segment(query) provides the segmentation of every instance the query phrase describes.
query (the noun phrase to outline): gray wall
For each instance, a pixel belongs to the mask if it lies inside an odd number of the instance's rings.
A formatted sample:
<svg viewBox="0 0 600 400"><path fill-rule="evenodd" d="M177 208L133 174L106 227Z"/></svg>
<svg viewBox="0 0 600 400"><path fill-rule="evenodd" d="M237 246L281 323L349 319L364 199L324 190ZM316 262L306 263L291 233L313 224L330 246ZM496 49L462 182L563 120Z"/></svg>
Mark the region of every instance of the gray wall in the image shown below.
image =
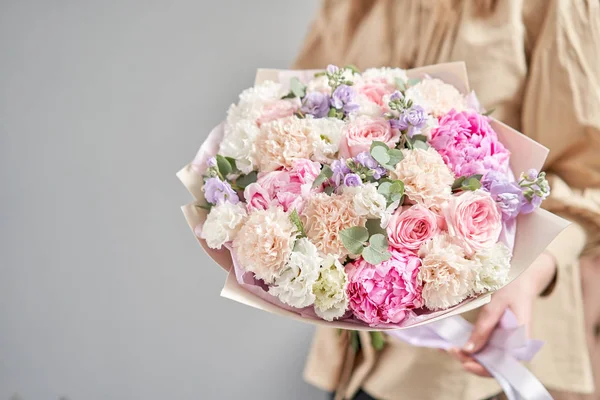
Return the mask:
<svg viewBox="0 0 600 400"><path fill-rule="evenodd" d="M192 199L173 174L191 159L208 132L224 115L226 108L242 89L251 85L256 67L286 67L292 62L318 1L270 0L256 1L136 0L0 0L0 398L93 400L302 399L320 399L323 395L300 379L313 327L247 308L218 296L225 276L202 252L187 227L178 207Z"/></svg>

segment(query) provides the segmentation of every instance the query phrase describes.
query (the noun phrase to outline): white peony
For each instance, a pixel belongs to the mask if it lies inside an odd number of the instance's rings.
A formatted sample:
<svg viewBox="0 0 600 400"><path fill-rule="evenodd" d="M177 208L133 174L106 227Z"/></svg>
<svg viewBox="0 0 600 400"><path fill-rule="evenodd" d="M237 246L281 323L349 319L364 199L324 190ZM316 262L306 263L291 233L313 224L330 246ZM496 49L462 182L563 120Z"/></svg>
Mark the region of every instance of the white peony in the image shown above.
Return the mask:
<svg viewBox="0 0 600 400"><path fill-rule="evenodd" d="M395 84L396 79L400 79L405 82L406 82L408 78L405 71L399 68L394 68L384 67L382 68L369 68L365 70L362 74L362 78L365 80L372 79L384 78L387 82L391 84Z"/></svg>
<svg viewBox="0 0 600 400"><path fill-rule="evenodd" d="M315 300L315 295L313 292L313 286L319 277L319 270L321 261L316 248L307 238L301 238L296 241L294 248L284 268L269 289L269 293L277 297L284 303L297 308L303 308L312 304Z"/></svg>
<svg viewBox="0 0 600 400"><path fill-rule="evenodd" d="M225 202L212 207L200 232L195 233L200 237L205 240L210 248L221 249L222 245L233 240L236 236L242 223L247 216L246 208L243 203L232 204L231 202Z"/></svg>
<svg viewBox="0 0 600 400"><path fill-rule="evenodd" d="M306 120L310 127L313 147L313 159L319 162L328 164L337 159L340 143L343 135L342 130L345 124L342 120L335 118L307 118Z"/></svg>
<svg viewBox="0 0 600 400"><path fill-rule="evenodd" d="M415 103L421 106L427 113L432 114L437 117L447 114L452 108L459 112L467 108L465 97L453 86L444 82L439 79L426 78L406 90L405 95Z"/></svg>
<svg viewBox="0 0 600 400"><path fill-rule="evenodd" d="M348 299L346 291L347 285L347 275L342 265L339 260L332 256L327 256L323 261L320 271L319 278L313 286L313 291L315 295L314 308L317 315L327 321L331 321L344 315L348 307Z"/></svg>
<svg viewBox="0 0 600 400"><path fill-rule="evenodd" d="M344 194L351 196L356 211L358 215L367 217L368 218L383 218L386 211L386 200L384 196L377 192L377 187L371 183L367 183L361 186L344 187Z"/></svg>
<svg viewBox="0 0 600 400"><path fill-rule="evenodd" d="M500 289L508 282L508 276L510 268L510 263L512 255L510 249L502 243L498 243L490 248L479 251L474 256L474 260L479 264L473 289L473 293L483 293Z"/></svg>
<svg viewBox="0 0 600 400"><path fill-rule="evenodd" d="M445 309L458 304L472 293L478 263L465 257L463 249L452 241L451 237L446 234L441 234L424 243L419 250L419 256L423 259L418 278L419 283L423 285L422 296L426 307L432 310Z"/></svg>

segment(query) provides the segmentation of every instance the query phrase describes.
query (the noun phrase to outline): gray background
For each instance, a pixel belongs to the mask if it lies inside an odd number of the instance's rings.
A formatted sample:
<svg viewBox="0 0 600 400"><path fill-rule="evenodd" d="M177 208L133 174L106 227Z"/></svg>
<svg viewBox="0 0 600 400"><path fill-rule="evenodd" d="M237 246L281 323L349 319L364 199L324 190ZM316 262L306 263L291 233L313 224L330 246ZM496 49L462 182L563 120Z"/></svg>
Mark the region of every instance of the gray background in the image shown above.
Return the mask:
<svg viewBox="0 0 600 400"><path fill-rule="evenodd" d="M218 297L225 275L205 256L188 229L178 207L192 199L173 174L190 160L210 129L217 124L241 90L251 85L256 67L289 67L318 6L317 1L272 0L268 1L128 0L77 1L59 0L0 0L0 398L95 400L278 399L321 399L323 395L300 379L313 327L248 308Z"/></svg>

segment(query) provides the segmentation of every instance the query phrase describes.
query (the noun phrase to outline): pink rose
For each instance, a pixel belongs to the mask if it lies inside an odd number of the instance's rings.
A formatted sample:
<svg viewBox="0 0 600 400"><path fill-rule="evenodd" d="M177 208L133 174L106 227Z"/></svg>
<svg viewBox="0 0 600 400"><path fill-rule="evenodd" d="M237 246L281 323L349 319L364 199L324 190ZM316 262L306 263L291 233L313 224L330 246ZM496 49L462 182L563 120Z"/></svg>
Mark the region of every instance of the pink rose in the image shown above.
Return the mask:
<svg viewBox="0 0 600 400"><path fill-rule="evenodd" d="M406 249L410 251L417 252L420 246L424 243L440 232L439 216L425 207L418 205L414 205L410 207L405 207L397 210L391 218L387 228L388 238L390 246L399 249Z"/></svg>
<svg viewBox="0 0 600 400"><path fill-rule="evenodd" d="M439 126L431 131L429 143L440 153L446 163L454 172L458 176L469 176L475 174L485 174L492 170L506 173L508 169L510 153L498 139L497 135L489 123L489 118L472 111L465 111L459 112L452 110L447 114L439 119Z"/></svg>
<svg viewBox="0 0 600 400"><path fill-rule="evenodd" d="M446 220L449 234L456 239L459 244L463 247L468 257L480 250L494 246L497 242L502 229L501 213L498 209L497 205L489 193L483 190L477 190L464 192L458 196L453 196L444 210Z"/></svg>
<svg viewBox="0 0 600 400"><path fill-rule="evenodd" d="M400 131L391 129L390 123L386 119L382 118L374 119L370 117L362 115L345 125L343 129L343 136L340 145L340 155L345 158L353 157L362 152L369 151L373 141L382 141L392 148L399 141L400 135Z"/></svg>
<svg viewBox="0 0 600 400"><path fill-rule="evenodd" d="M421 295L422 287L418 285L417 280L421 260L414 253L399 251L390 247L389 250L392 255L390 259L378 265L369 264L362 257L345 266L348 274L348 285L347 292L349 299L349 306L356 317L372 326L387 323L397 324L403 321L411 309L422 307L423 303Z"/></svg>
<svg viewBox="0 0 600 400"><path fill-rule="evenodd" d="M244 192L244 196L246 203L247 210L250 212L256 210L264 210L268 209L272 201L268 192L258 183L255 182L250 184L245 188Z"/></svg>
<svg viewBox="0 0 600 400"><path fill-rule="evenodd" d="M296 102L287 100L279 100L264 107L262 113L256 121L259 127L263 124L271 121L291 116L296 112L299 106Z"/></svg>
<svg viewBox="0 0 600 400"><path fill-rule="evenodd" d="M383 102L383 98L385 95L392 94L396 90L395 86L391 84L384 78L376 78L365 81L357 87L357 91L362 94L363 94L373 102L377 104L381 107L388 106Z"/></svg>

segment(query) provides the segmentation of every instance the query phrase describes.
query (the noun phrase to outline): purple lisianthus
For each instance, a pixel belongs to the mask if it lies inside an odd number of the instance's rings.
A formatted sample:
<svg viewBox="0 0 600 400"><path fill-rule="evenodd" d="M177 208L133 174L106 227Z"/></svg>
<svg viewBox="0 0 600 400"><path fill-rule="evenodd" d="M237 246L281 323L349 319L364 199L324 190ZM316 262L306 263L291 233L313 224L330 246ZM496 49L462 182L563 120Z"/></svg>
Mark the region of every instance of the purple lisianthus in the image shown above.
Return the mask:
<svg viewBox="0 0 600 400"><path fill-rule="evenodd" d="M427 115L422 107L414 104L411 108L405 110L400 118L405 121L406 124L417 128L421 128L425 124Z"/></svg>
<svg viewBox="0 0 600 400"><path fill-rule="evenodd" d="M489 192L492 197L497 203L502 213L502 217L504 221L516 218L522 210L525 203L522 190L515 182L510 182L506 176L496 171L490 171L485 175L481 181L483 188Z"/></svg>
<svg viewBox="0 0 600 400"><path fill-rule="evenodd" d="M404 96L403 96L401 92L396 90L390 96L390 101L402 100Z"/></svg>
<svg viewBox="0 0 600 400"><path fill-rule="evenodd" d="M301 111L305 114L309 114L317 118L322 118L328 115L329 105L330 100L329 95L321 92L315 91L307 94L304 98L302 104Z"/></svg>
<svg viewBox="0 0 600 400"><path fill-rule="evenodd" d="M336 186L340 186L344 179L345 175L351 172L351 171L344 160L336 160L332 162L331 167L333 173L331 178Z"/></svg>
<svg viewBox="0 0 600 400"><path fill-rule="evenodd" d="M354 173L348 173L344 178L344 185L349 187L362 185L362 181L359 175L358 175Z"/></svg>
<svg viewBox="0 0 600 400"><path fill-rule="evenodd" d="M348 85L342 84L337 87L334 91L331 98L331 106L337 109L342 109L346 113L352 112L359 108L359 105L353 102L355 94L354 89Z"/></svg>
<svg viewBox="0 0 600 400"><path fill-rule="evenodd" d="M212 204L220 204L226 202L230 202L236 205L239 201L239 198L236 192L232 188L228 182L222 181L216 177L208 178L205 183L203 188L206 200Z"/></svg>
<svg viewBox="0 0 600 400"><path fill-rule="evenodd" d="M217 164L216 157L210 157L206 162L207 167L210 168L217 166Z"/></svg>
<svg viewBox="0 0 600 400"><path fill-rule="evenodd" d="M332 64L329 64L327 67L327 72L330 74L334 74L338 72L340 68Z"/></svg>

